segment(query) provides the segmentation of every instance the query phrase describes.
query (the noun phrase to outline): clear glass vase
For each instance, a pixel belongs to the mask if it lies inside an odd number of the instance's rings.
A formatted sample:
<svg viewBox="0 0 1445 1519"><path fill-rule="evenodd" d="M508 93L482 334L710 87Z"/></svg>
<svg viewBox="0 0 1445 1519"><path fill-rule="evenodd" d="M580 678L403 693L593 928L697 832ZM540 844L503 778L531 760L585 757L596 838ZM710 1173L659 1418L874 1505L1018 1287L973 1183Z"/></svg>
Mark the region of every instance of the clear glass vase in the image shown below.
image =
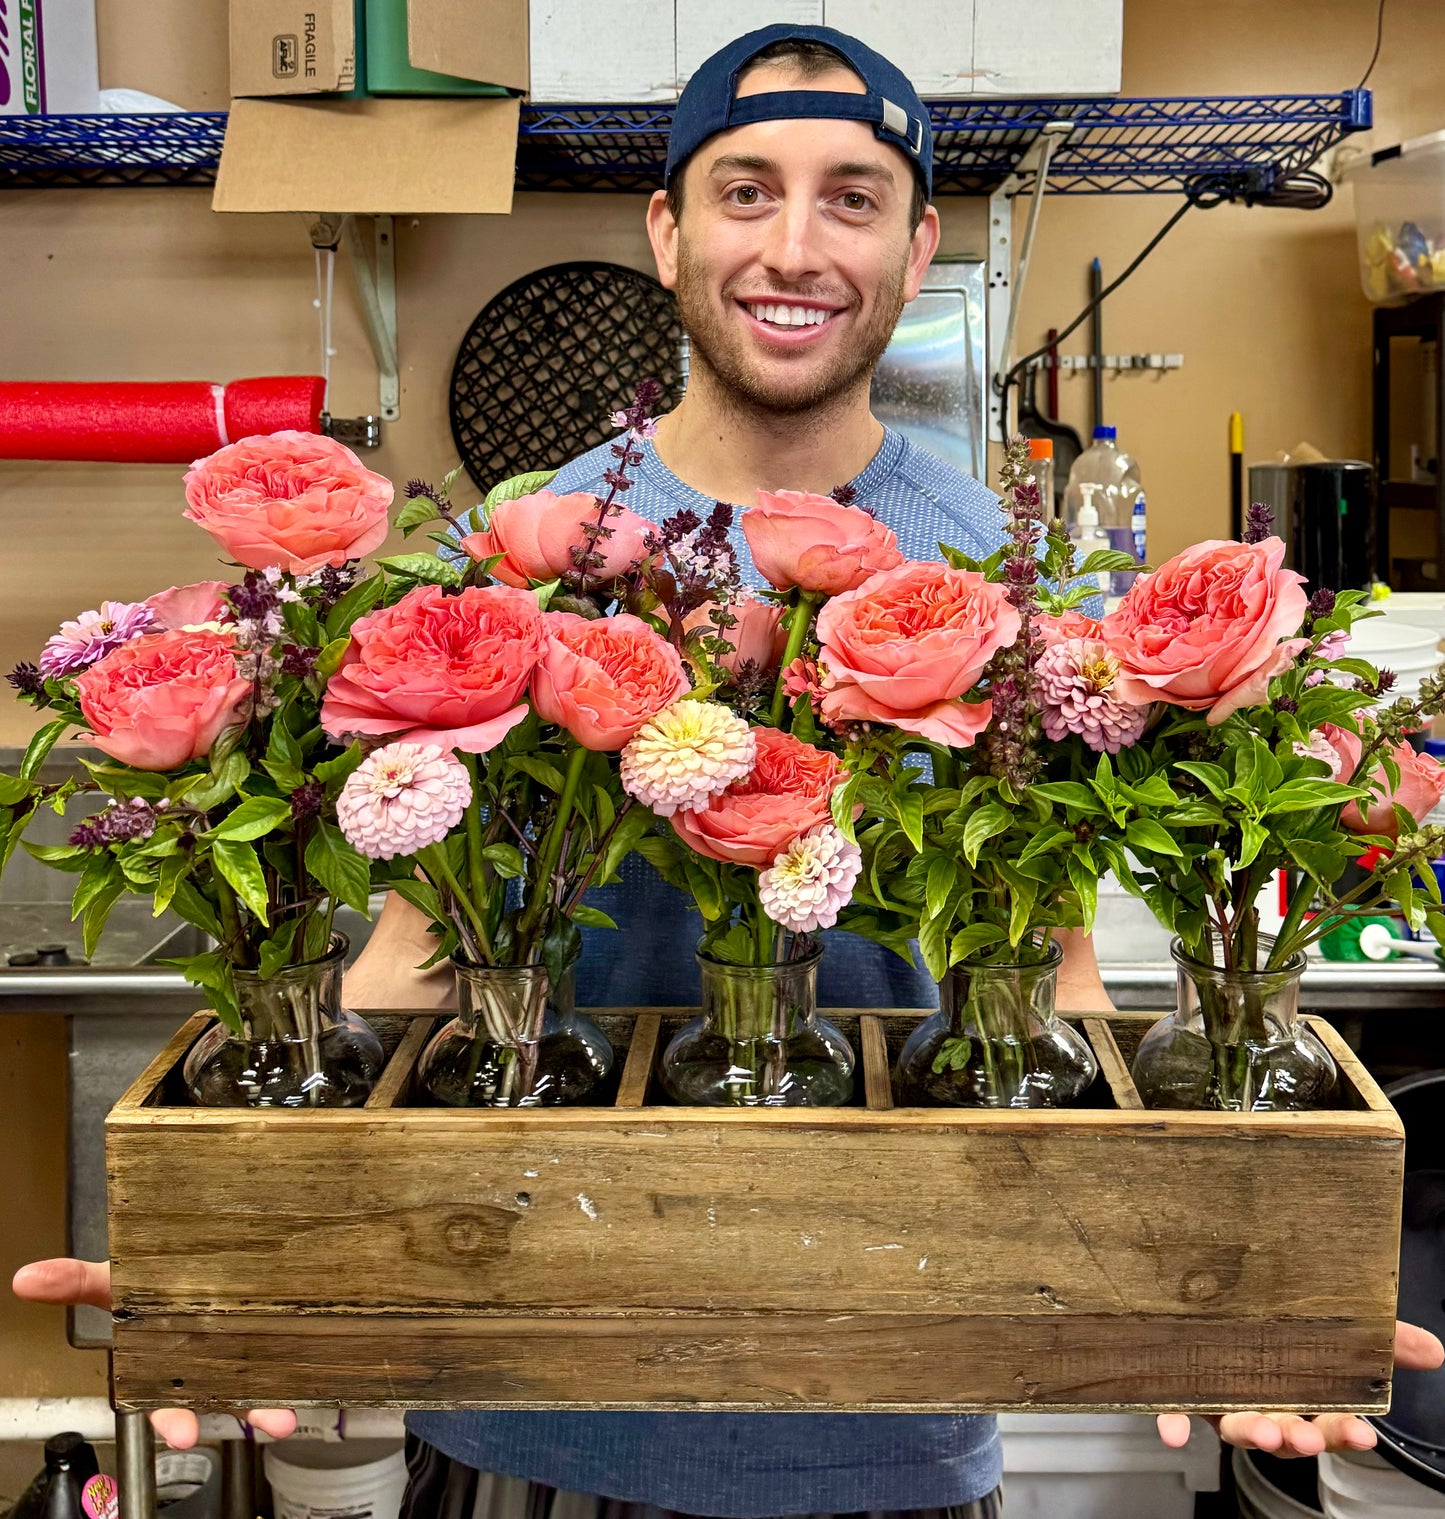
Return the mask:
<svg viewBox="0 0 1445 1519"><path fill-rule="evenodd" d="M352 1107L366 1102L385 1063L381 1042L367 1021L341 1006L342 974L349 940L337 933L325 958L286 968L269 978L254 970L235 969L233 976L242 1028L239 1034L218 1023L197 1040L183 1063L183 1078L193 1103L207 1107Z"/></svg>
<svg viewBox="0 0 1445 1519"><path fill-rule="evenodd" d="M610 1074L615 1060L611 1044L594 1022L575 1011L575 960L554 985L545 966L480 967L455 959L459 1013L430 1039L417 1068L421 1085L431 1102L447 1107L517 1107L571 1104L586 1100Z"/></svg>
<svg viewBox="0 0 1445 1519"><path fill-rule="evenodd" d="M1143 1100L1149 1108L1267 1111L1301 1110L1329 1106L1337 1089L1338 1073L1330 1053L1298 1017L1299 987L1306 960L1301 951L1276 971L1229 970L1192 959L1177 938L1170 947L1177 969L1177 1011L1150 1027L1136 1053L1130 1074ZM1262 957L1273 942L1261 935Z"/></svg>
<svg viewBox="0 0 1445 1519"><path fill-rule="evenodd" d="M940 982L940 1011L918 1025L904 1045L896 1067L897 1100L905 1106L960 1106L1001 1108L1058 1107L1078 1101L1096 1078L1098 1064L1081 1035L1058 1018L1055 1010L1057 974L1063 950L1051 939L1038 962L1011 964L960 963Z"/></svg>
<svg viewBox="0 0 1445 1519"><path fill-rule="evenodd" d="M804 958L761 966L727 964L698 953L701 972L702 1013L673 1037L661 1058L661 1084L674 1103L701 1106L830 1106L848 1103L853 1096L855 1057L849 1042L837 1028L816 1013L816 979L823 948L816 946Z"/></svg>

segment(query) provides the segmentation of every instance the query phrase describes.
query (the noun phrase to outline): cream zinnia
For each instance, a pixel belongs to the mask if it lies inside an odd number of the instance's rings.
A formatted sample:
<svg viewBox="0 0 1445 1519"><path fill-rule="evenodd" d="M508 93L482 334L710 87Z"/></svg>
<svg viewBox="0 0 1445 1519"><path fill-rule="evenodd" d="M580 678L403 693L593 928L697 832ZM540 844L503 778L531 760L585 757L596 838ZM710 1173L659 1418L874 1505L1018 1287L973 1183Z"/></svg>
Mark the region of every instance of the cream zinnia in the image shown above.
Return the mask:
<svg viewBox="0 0 1445 1519"><path fill-rule="evenodd" d="M862 858L859 845L846 839L834 824L824 824L809 831L789 845L759 877L759 901L769 918L795 933L809 933L834 926L841 908L848 903L861 870Z"/></svg>
<svg viewBox="0 0 1445 1519"><path fill-rule="evenodd" d="M443 839L460 821L473 794L467 767L438 745L395 742L376 750L348 777L337 800L337 819L344 835L361 854L374 860L409 855Z"/></svg>
<svg viewBox="0 0 1445 1519"><path fill-rule="evenodd" d="M642 726L621 752L620 776L624 789L660 816L669 817L679 810L696 809L751 772L756 756L756 739L748 723L718 703L683 699L672 703Z"/></svg>

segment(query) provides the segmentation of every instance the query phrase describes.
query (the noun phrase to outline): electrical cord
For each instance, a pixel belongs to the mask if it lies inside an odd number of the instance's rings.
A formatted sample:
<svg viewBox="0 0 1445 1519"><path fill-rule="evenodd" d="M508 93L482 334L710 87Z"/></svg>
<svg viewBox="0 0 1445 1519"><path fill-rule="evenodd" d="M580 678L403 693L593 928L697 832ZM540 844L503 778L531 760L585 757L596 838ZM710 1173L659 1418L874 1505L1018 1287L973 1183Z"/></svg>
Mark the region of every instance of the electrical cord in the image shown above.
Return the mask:
<svg viewBox="0 0 1445 1519"><path fill-rule="evenodd" d="M1372 75L1380 54L1383 34L1383 22L1386 0L1379 0L1375 45L1368 65L1356 89L1363 89Z"/></svg>
<svg viewBox="0 0 1445 1519"><path fill-rule="evenodd" d="M1318 210L1330 202L1334 188L1326 177L1310 169L1298 170L1266 189L1254 190L1240 189L1237 182L1202 175L1186 184L1184 202L1176 209L1119 276L1102 289L1052 340L1016 361L1002 378L1001 389L1003 415L1007 417L1009 390L1029 367L1070 335L1139 268L1190 209L1208 210L1226 203L1242 202L1248 206L1265 206L1302 210Z"/></svg>

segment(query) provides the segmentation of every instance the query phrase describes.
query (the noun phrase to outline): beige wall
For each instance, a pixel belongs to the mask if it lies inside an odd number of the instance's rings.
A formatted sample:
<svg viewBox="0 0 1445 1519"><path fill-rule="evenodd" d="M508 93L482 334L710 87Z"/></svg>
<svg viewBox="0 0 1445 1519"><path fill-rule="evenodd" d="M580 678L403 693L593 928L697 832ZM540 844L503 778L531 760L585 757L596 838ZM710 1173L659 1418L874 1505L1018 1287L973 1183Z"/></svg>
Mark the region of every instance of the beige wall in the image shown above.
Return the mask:
<svg viewBox="0 0 1445 1519"><path fill-rule="evenodd" d="M1144 463L1157 554L1227 527L1226 416L1243 411L1252 457L1310 438L1325 451L1358 455L1368 448L1368 310L1358 290L1348 194L1320 214L1231 208L1192 213L1105 312L1106 350L1184 352L1181 373L1109 381L1106 412ZM305 371L315 366L312 260L301 217L213 217L205 190L0 193L0 373L13 378L208 378ZM0 668L31 656L60 619L108 595L125 598L212 572L210 542L180 518L179 469L0 463L0 507L7 532L0 558ZM396 477L441 474L455 461L445 417L445 390L457 342L480 307L511 279L548 262L592 257L649 267L638 197L521 195L512 217L436 219L397 227L403 413L373 464ZM1162 93L1332 90L1356 83L1373 42L1374 0L1126 0L1125 92ZM1 1277L30 1255L58 1250L63 1234L62 1038L59 1020L0 1018ZM145 88L194 108L224 105L223 0L99 0L105 83ZM1018 333L1021 352L1083 304L1089 258L1117 274L1175 204L1152 196L1049 200ZM1377 88L1377 144L1444 126L1445 7L1436 0L1390 0ZM65 1350L59 1312L19 1307L0 1291L0 1394L100 1390L101 1359ZM348 288L341 288L333 409L342 415L376 409L374 376ZM977 251L983 243L980 203L944 201L945 251ZM1065 417L1083 426L1089 386L1083 378L1063 380ZM30 716L0 696L0 743L24 737Z"/></svg>

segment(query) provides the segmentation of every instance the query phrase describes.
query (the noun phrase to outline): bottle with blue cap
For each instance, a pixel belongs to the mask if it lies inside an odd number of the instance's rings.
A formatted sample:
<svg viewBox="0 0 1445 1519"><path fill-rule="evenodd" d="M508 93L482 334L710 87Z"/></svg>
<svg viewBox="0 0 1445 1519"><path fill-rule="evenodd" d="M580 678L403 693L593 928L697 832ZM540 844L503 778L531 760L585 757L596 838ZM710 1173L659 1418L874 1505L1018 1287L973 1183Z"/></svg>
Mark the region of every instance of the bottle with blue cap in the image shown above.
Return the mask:
<svg viewBox="0 0 1445 1519"><path fill-rule="evenodd" d="M1071 532L1076 534L1079 510L1084 500L1083 485L1093 484L1092 502L1098 513L1099 524L1114 549L1137 554L1135 540L1135 507L1145 493L1137 460L1118 446L1115 426L1099 426L1094 429L1092 445L1080 453L1072 465L1064 495L1064 520Z"/></svg>

